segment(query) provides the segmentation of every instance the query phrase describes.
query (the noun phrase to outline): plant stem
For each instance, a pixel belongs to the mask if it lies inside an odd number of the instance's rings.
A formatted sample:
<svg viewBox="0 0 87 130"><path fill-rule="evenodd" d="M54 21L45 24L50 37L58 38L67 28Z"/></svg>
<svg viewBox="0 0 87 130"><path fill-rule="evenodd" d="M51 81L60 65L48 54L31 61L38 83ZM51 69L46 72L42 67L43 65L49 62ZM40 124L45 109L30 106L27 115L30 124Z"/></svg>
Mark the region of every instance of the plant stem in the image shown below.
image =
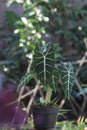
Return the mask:
<svg viewBox="0 0 87 130"><path fill-rule="evenodd" d="M51 101L52 89L49 87L48 86L45 98L45 105L49 104Z"/></svg>

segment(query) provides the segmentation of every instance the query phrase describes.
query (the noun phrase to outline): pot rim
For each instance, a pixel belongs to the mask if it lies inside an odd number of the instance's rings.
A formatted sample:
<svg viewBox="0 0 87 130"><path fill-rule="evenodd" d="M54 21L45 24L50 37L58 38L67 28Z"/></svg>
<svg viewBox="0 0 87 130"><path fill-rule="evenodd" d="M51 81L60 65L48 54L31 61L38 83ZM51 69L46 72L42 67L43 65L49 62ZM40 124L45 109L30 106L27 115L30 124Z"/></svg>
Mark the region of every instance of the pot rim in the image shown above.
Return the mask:
<svg viewBox="0 0 87 130"><path fill-rule="evenodd" d="M45 111L47 113L58 113L60 111L60 107L58 106L54 107L56 106L48 107L50 106L43 106L37 105L33 105L31 108L33 113L34 112L43 113Z"/></svg>

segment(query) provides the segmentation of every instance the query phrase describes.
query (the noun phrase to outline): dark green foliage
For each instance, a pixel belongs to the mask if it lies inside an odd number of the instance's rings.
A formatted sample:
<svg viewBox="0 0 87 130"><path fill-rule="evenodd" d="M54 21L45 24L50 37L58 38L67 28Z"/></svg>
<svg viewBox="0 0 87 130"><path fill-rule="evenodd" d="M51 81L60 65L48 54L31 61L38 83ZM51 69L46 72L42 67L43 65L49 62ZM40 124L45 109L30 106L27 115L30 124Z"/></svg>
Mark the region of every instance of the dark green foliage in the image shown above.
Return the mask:
<svg viewBox="0 0 87 130"><path fill-rule="evenodd" d="M40 80L41 84L45 87L54 87L54 91L56 89L56 85L58 81L58 73L59 75L57 68L55 66L56 61L55 56L56 51L55 46L55 44L53 43L47 43L49 44L41 45L43 46L36 44L34 51L33 60L31 64L30 65L30 69L23 77L19 83L18 89L23 86L27 84L32 78L37 78L35 79Z"/></svg>
<svg viewBox="0 0 87 130"><path fill-rule="evenodd" d="M48 43L46 44L41 46L41 45L36 44L34 51L33 59L31 65L30 63L30 68L29 72L25 74L21 80L18 87L19 87L18 89L23 86L25 85L33 78L38 79L36 80L41 82L40 83L44 86L42 87L46 87L46 95L45 100L44 100L47 105L50 101L52 93L52 91L56 91L54 90L58 89L56 84L57 84L59 79L59 75L61 75L61 79L63 83L63 89L65 96L65 97L69 99L71 95L72 89L74 82L74 73L73 68L70 62L68 62L67 66L62 62L61 61L61 66L60 73L58 70L55 65L56 64L55 53L56 52L55 48L55 44L53 43ZM32 72L34 73L31 73Z"/></svg>
<svg viewBox="0 0 87 130"><path fill-rule="evenodd" d="M0 48L0 71L4 71L13 79L18 82L21 77L22 77L26 70L29 62L29 56L37 45L36 43L43 44L46 42L51 41L56 42L59 47L58 46L54 47L58 49L58 50L56 54L55 54L57 58L58 64L60 63L60 59L63 59L65 62L65 57L67 61L73 61L73 60L77 62L82 56L87 49L84 43L84 38L86 41L87 35L87 5L79 6L78 1L72 0L41 0L43 1L37 0L21 0L20 2L24 9L24 13L23 16L19 17L15 14L11 12L7 11L6 14L6 23L7 25L1 28L0 29L0 40L3 41L5 46L2 48ZM72 85L67 88L67 85L70 85L70 82L66 82L65 87L64 85L64 81L68 79L68 70L70 66L65 64L61 66L62 68L66 67L65 69L66 73L61 73L61 79L63 75L67 75L66 78L62 79L63 87L59 84L58 85L59 73L54 70L53 72L51 67L46 66L47 70L52 72L50 73L54 74L55 72L56 77L52 76L52 82L49 82L51 87L53 86L54 91L56 91L56 95L54 92L53 98L57 95L58 97L58 92L59 92L61 99L64 96L62 92L62 88L65 92L64 93L69 99L70 97L71 92L75 99L78 97L79 98L84 96L79 96L77 95L78 89L75 85L76 92L72 91ZM81 68L81 69L77 78L79 77L79 83L85 87L87 86L87 75L87 69L86 62ZM19 89L23 86L27 84L32 77L31 72L27 72L23 78L21 80L19 84ZM44 66L41 63L40 66L36 66L35 69L36 71L34 76L36 79L36 74L43 69ZM87 93L87 89L85 88L80 91L80 95L81 94ZM40 59L31 65L33 65L41 60L43 60L42 53L38 54L37 55L37 56L41 55L42 59ZM50 60L46 60L47 65L48 64L53 64ZM42 79L44 72L38 76ZM59 51L63 51L63 55L60 56ZM46 73L48 81L50 74ZM76 72L78 68L78 63L76 67ZM72 54L72 50L73 51L77 52ZM70 80L74 81L73 80L70 76ZM68 50L68 45L70 45L70 47ZM52 55L46 55L50 57ZM43 80L41 80L41 83L43 83ZM44 92L46 90L46 86L45 85L45 89ZM31 66L32 71L34 71L34 68L33 70ZM51 58L53 58L53 54ZM41 47L37 48L40 49ZM61 45L61 50L60 48Z"/></svg>
<svg viewBox="0 0 87 130"><path fill-rule="evenodd" d="M9 28L14 30L15 28L15 24L18 19L19 21L19 18L14 12L10 11L6 11L6 16L7 24Z"/></svg>
<svg viewBox="0 0 87 130"><path fill-rule="evenodd" d="M87 88L82 88L79 92L78 96L81 95L83 95L87 93Z"/></svg>
<svg viewBox="0 0 87 130"><path fill-rule="evenodd" d="M54 81L56 79L55 76L56 78L56 74L55 70L57 71L55 67L55 61L56 63L55 56L55 44L53 43L49 43L47 44L42 47L43 46L39 47L41 46L36 45L34 53L32 67L34 72L36 73L37 79L40 79L41 83L45 86L51 86L49 87L54 86L52 85L59 80L57 78L57 81ZM55 82L53 84L53 81Z"/></svg>
<svg viewBox="0 0 87 130"><path fill-rule="evenodd" d="M34 74L31 72L26 72L26 73L22 78L19 83L18 88L18 92L22 86L24 86L29 83L30 80L34 78Z"/></svg>
<svg viewBox="0 0 87 130"><path fill-rule="evenodd" d="M72 64L69 62L68 62L66 66L62 61L61 63L61 71L60 69L61 76L61 80L63 85L63 89L65 96L69 99L70 98L73 87L74 82L75 78Z"/></svg>

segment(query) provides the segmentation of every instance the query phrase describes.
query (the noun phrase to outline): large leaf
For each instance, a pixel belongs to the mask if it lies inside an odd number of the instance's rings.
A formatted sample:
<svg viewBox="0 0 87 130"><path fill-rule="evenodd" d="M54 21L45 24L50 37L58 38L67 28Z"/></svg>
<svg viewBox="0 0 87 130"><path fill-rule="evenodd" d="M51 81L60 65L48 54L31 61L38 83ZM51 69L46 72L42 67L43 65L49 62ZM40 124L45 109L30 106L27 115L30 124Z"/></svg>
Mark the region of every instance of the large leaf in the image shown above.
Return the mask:
<svg viewBox="0 0 87 130"><path fill-rule="evenodd" d="M72 90L74 82L74 76L75 78L74 74L73 67L71 63L69 61L66 66L62 61L61 63L61 78L63 85L63 90L66 97L67 98L69 99L71 95Z"/></svg>
<svg viewBox="0 0 87 130"><path fill-rule="evenodd" d="M44 46L36 44L35 48L32 62L29 66L29 69L27 73L26 71L26 73L22 78L19 83L18 90L23 86L27 84L32 78L34 78L38 80L42 83L42 85L46 87L50 87L54 89L54 91L56 87L55 83L56 84L58 80L58 71L55 66L55 57L56 47L55 45L57 44L49 43L47 44L44 45Z"/></svg>
<svg viewBox="0 0 87 130"><path fill-rule="evenodd" d="M41 83L45 86L47 86L52 87L53 83L53 82L55 83L53 80L54 78L55 80L56 74L54 70L56 70L55 65L55 44L51 43L47 43L49 44L45 44L44 46L38 46L37 44L34 52L33 59L32 68L36 75L37 79L39 79ZM58 78L57 79L58 81Z"/></svg>

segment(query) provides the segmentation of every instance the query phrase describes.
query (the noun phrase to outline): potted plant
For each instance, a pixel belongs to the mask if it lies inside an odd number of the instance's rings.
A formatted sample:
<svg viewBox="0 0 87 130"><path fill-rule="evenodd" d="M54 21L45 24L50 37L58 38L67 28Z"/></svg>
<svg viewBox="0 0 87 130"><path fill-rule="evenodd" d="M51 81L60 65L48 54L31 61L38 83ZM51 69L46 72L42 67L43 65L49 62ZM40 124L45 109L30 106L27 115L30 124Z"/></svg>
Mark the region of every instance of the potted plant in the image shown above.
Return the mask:
<svg viewBox="0 0 87 130"><path fill-rule="evenodd" d="M42 130L45 129L54 128L55 126L56 121L59 110L60 109L56 103L55 103L56 101L51 100L53 90L54 91L56 91L57 87L58 79L61 77L63 92L64 90L65 97L69 99L71 94L74 81L74 76L73 67L69 61L67 64L67 65L62 62L61 61L60 66L59 70L56 66L56 60L55 56L57 47L56 48L56 44L52 43L48 43L44 45L40 45L36 44L34 51L32 62L29 66L26 74L24 75L19 84L18 89L26 84L33 78L37 81L39 81L42 86L43 84L43 89L45 88L46 91L45 94L44 98L40 97L40 103L36 105L32 106L32 110L34 119L34 124L36 129Z"/></svg>

